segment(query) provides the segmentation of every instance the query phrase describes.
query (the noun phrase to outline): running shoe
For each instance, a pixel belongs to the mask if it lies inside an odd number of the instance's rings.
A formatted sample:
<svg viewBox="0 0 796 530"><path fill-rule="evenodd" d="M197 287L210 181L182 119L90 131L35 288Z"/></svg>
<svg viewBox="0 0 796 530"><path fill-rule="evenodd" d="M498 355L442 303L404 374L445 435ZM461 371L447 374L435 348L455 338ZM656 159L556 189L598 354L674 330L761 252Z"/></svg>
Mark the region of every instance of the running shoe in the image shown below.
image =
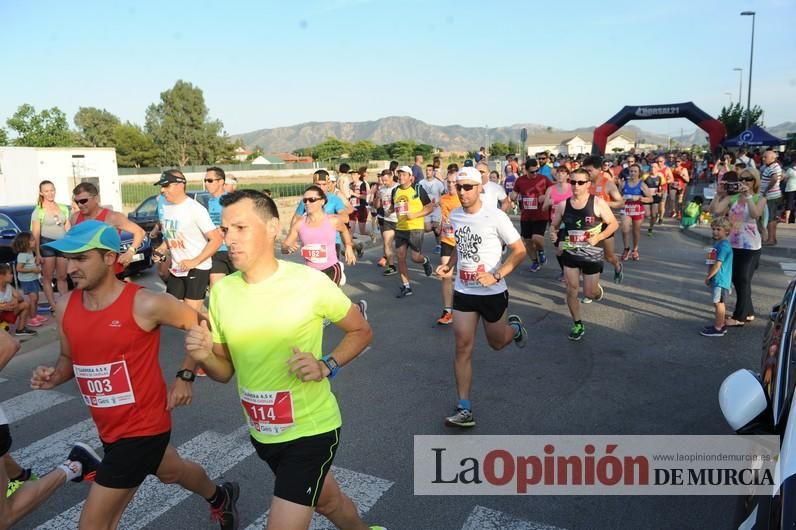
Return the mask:
<svg viewBox="0 0 796 530"><path fill-rule="evenodd" d="M620 261L619 265L619 269L614 271L614 282L618 284L621 284L623 280L623 265Z"/></svg>
<svg viewBox="0 0 796 530"><path fill-rule="evenodd" d="M433 272L433 270L432 266L428 257L426 256L424 259L423 266L424 272L427 277L431 276Z"/></svg>
<svg viewBox="0 0 796 530"><path fill-rule="evenodd" d="M43 324L43 323L48 321L49 319L47 316L43 315L37 315L27 321L30 323L35 321Z"/></svg>
<svg viewBox="0 0 796 530"><path fill-rule="evenodd" d="M460 408L457 408L455 414L445 418L445 424L449 426L466 427L474 427L476 424L472 412L468 410Z"/></svg>
<svg viewBox="0 0 796 530"><path fill-rule="evenodd" d="M636 249L632 251L631 257L633 261L639 261L640 258L639 253L637 249Z"/></svg>
<svg viewBox="0 0 796 530"><path fill-rule="evenodd" d="M358 243L355 245L355 249L357 257L358 258L362 258L362 257L364 253L364 246L362 243Z"/></svg>
<svg viewBox="0 0 796 530"><path fill-rule="evenodd" d="M441 254L441 245L436 245L433 250L433 253L436 254Z"/></svg>
<svg viewBox="0 0 796 530"><path fill-rule="evenodd" d="M392 266L388 266L383 272L383 276L389 276L394 275L398 273L397 269L394 265Z"/></svg>
<svg viewBox="0 0 796 530"><path fill-rule="evenodd" d="M384 267L387 263L386 257L384 256L382 256L378 261L377 263L379 267Z"/></svg>
<svg viewBox="0 0 796 530"><path fill-rule="evenodd" d="M716 329L713 325L709 325L702 329L700 332L701 335L707 337L720 337L726 335L727 331L726 325L720 329Z"/></svg>
<svg viewBox="0 0 796 530"><path fill-rule="evenodd" d="M653 237L653 229L651 228L650 227L647 231L647 236L649 237Z"/></svg>
<svg viewBox="0 0 796 530"><path fill-rule="evenodd" d="M659 215L657 220L657 224L660 225L663 223L663 219L662 216Z"/></svg>
<svg viewBox="0 0 796 530"><path fill-rule="evenodd" d="M628 248L624 248L621 258L622 261L627 261L629 257L630 253L630 249Z"/></svg>
<svg viewBox="0 0 796 530"><path fill-rule="evenodd" d="M36 336L37 332L26 327L24 328L20 328L15 331L15 335L18 336Z"/></svg>
<svg viewBox="0 0 796 530"><path fill-rule="evenodd" d="M9 480L7 490L7 497L11 497L25 482L31 481L38 480L39 477L34 473L32 473L31 469L27 468L22 473L27 477L13 480Z"/></svg>
<svg viewBox="0 0 796 530"><path fill-rule="evenodd" d="M366 321L368 320L367 311L368 304L366 300L362 299L357 303L357 304L361 312L363 317Z"/></svg>
<svg viewBox="0 0 796 530"><path fill-rule="evenodd" d="M545 265L547 261L544 251L539 251L538 253L540 266L541 265Z"/></svg>
<svg viewBox="0 0 796 530"><path fill-rule="evenodd" d="M443 310L441 317L436 321L437 325L449 325L452 323L453 319L452 312L447 311Z"/></svg>
<svg viewBox="0 0 796 530"><path fill-rule="evenodd" d="M538 261L534 260L531 265L529 269L530 273L535 273L539 271L541 267Z"/></svg>
<svg viewBox="0 0 796 530"><path fill-rule="evenodd" d="M582 338L585 333L585 326L581 323L573 323L569 334L568 339L574 341L578 341Z"/></svg>
<svg viewBox="0 0 796 530"><path fill-rule="evenodd" d="M40 327L43 325L43 321L41 321L35 318L32 318L27 321L26 326L33 327Z"/></svg>
<svg viewBox="0 0 796 530"><path fill-rule="evenodd" d="M97 454L89 445L77 441L74 445L68 456L68 462L79 462L82 466L82 470L81 475L71 480L74 482L80 482L84 480L89 481L93 481L97 470L101 462L101 458Z"/></svg>
<svg viewBox="0 0 796 530"><path fill-rule="evenodd" d="M583 304L591 304L593 301L593 299L589 297L585 296L581 298L580 302Z"/></svg>
<svg viewBox="0 0 796 530"><path fill-rule="evenodd" d="M222 530L237 530L239 526L237 503L240 492L239 486L237 482L224 482L220 487L225 493L225 500L219 507L211 507L210 519L219 523Z"/></svg>
<svg viewBox="0 0 796 530"><path fill-rule="evenodd" d="M410 296L414 295L413 294L412 288L407 286L401 285L399 293L396 296L396 298L404 298Z"/></svg>
<svg viewBox="0 0 796 530"><path fill-rule="evenodd" d="M523 325L521 318L517 315L509 315L508 320L509 325L515 329L514 343L520 348L524 348L527 344L527 332Z"/></svg>
<svg viewBox="0 0 796 530"><path fill-rule="evenodd" d="M598 297L594 298L594 301L598 302L602 300L604 297L604 290L602 286L598 283L599 294Z"/></svg>

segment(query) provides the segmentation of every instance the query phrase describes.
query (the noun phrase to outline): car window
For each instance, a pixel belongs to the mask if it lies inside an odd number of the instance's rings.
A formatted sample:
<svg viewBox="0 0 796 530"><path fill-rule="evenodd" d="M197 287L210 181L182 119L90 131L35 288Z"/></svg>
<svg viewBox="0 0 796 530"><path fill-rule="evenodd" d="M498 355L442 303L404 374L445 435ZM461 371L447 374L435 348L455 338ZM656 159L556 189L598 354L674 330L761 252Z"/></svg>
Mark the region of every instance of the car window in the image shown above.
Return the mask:
<svg viewBox="0 0 796 530"><path fill-rule="evenodd" d="M147 199L138 207L136 211L136 215L140 217L155 217L157 214L157 196L154 196Z"/></svg>
<svg viewBox="0 0 796 530"><path fill-rule="evenodd" d="M787 387L791 386L788 381L791 369L789 360L786 356L790 353L788 346L787 335L793 325L794 315L793 299L796 286L796 281L792 281L787 288L777 313L775 317L767 328L763 343L763 351L762 374L763 382L772 404L773 410L773 419L775 424L779 424L781 416L785 408L787 393Z"/></svg>
<svg viewBox="0 0 796 530"><path fill-rule="evenodd" d="M33 208L28 209L16 210L8 214L9 216L20 230L25 231L29 231L31 224L31 216L33 211Z"/></svg>
<svg viewBox="0 0 796 530"><path fill-rule="evenodd" d="M15 225L9 217L4 214L0 214L0 231L5 230L12 229L16 229Z"/></svg>
<svg viewBox="0 0 796 530"><path fill-rule="evenodd" d="M207 209L208 207L209 197L209 193L205 192L200 192L196 194L195 199L197 201L204 207Z"/></svg>

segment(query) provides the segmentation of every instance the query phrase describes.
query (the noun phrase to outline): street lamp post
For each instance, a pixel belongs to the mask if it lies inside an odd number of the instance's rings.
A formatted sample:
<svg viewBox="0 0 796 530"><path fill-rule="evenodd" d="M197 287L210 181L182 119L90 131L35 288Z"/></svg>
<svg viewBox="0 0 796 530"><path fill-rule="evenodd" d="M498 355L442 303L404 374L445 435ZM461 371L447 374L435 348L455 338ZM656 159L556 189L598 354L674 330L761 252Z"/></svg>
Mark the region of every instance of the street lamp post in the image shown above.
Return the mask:
<svg viewBox="0 0 796 530"><path fill-rule="evenodd" d="M744 11L739 14L742 16L752 16L752 30L751 39L750 58L749 75L747 99L746 129L749 129L751 98L752 68L753 64L754 40L755 18L757 14L753 11Z"/></svg>
<svg viewBox="0 0 796 530"><path fill-rule="evenodd" d="M742 99L742 86L743 68L739 67L735 67L732 71L737 71L739 74L739 89L738 102L740 106Z"/></svg>
<svg viewBox="0 0 796 530"><path fill-rule="evenodd" d="M732 104L732 93L730 92L724 92L724 95L728 96L728 99L731 106ZM739 102L740 104L740 99Z"/></svg>

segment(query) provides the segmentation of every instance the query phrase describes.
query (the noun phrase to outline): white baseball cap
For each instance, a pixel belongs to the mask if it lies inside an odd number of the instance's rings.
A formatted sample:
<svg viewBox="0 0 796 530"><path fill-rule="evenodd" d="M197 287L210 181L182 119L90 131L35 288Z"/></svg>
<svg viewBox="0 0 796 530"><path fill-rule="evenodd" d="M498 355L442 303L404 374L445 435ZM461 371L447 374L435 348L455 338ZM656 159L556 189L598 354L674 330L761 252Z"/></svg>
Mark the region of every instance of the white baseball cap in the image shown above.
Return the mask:
<svg viewBox="0 0 796 530"><path fill-rule="evenodd" d="M462 181L471 181L476 182L480 184L482 181L482 177L480 172L476 169L472 167L464 167L457 173L456 180L457 182Z"/></svg>
<svg viewBox="0 0 796 530"><path fill-rule="evenodd" d="M397 168L397 172L404 172L410 174L412 174L412 169L408 166L404 165Z"/></svg>

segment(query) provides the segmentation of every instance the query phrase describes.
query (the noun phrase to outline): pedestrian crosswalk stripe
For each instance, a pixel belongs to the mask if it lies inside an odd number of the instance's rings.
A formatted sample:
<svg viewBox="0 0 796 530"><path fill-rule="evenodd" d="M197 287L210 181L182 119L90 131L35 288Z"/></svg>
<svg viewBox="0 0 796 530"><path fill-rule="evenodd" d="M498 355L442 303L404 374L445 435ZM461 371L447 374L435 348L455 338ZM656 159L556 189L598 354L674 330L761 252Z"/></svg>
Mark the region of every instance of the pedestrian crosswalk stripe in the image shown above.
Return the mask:
<svg viewBox="0 0 796 530"><path fill-rule="evenodd" d="M536 522L522 520L509 515L503 512L476 505L460 530L562 530L562 528Z"/></svg>
<svg viewBox="0 0 796 530"><path fill-rule="evenodd" d="M392 481L361 473L344 468L333 466L331 471L343 492L352 499L361 516L365 515L388 489L393 485ZM310 530L328 530L336 528L324 517L314 513ZM268 512L267 512L249 525L245 530L260 530L267 526Z"/></svg>
<svg viewBox="0 0 796 530"><path fill-rule="evenodd" d="M33 470L41 476L50 471L56 466L62 463L67 457L71 448L75 442L82 442L94 448L101 447L93 420L87 419L50 435L11 453L12 457L23 466L33 466Z"/></svg>
<svg viewBox="0 0 796 530"><path fill-rule="evenodd" d="M248 428L244 426L226 435L209 431L203 432L177 448L180 455L201 465L206 471L210 478L214 480L254 452L254 448L249 441ZM150 476L143 483L122 517L119 527L128 530L141 529L172 508L193 494L176 484L167 485L159 482L156 477ZM65 528L77 528L81 513L85 500L37 527L38 530L59 530ZM197 514L198 520L206 519L206 514Z"/></svg>
<svg viewBox="0 0 796 530"><path fill-rule="evenodd" d="M34 390L2 402L0 406L6 413L10 425L27 417L43 411L58 404L74 399L73 397L59 392L40 390Z"/></svg>
<svg viewBox="0 0 796 530"><path fill-rule="evenodd" d="M789 277L796 276L796 262L780 262L780 265L785 275Z"/></svg>
<svg viewBox="0 0 796 530"><path fill-rule="evenodd" d="M0 383L4 383L4 382L8 381L8 379L0 377Z"/></svg>

